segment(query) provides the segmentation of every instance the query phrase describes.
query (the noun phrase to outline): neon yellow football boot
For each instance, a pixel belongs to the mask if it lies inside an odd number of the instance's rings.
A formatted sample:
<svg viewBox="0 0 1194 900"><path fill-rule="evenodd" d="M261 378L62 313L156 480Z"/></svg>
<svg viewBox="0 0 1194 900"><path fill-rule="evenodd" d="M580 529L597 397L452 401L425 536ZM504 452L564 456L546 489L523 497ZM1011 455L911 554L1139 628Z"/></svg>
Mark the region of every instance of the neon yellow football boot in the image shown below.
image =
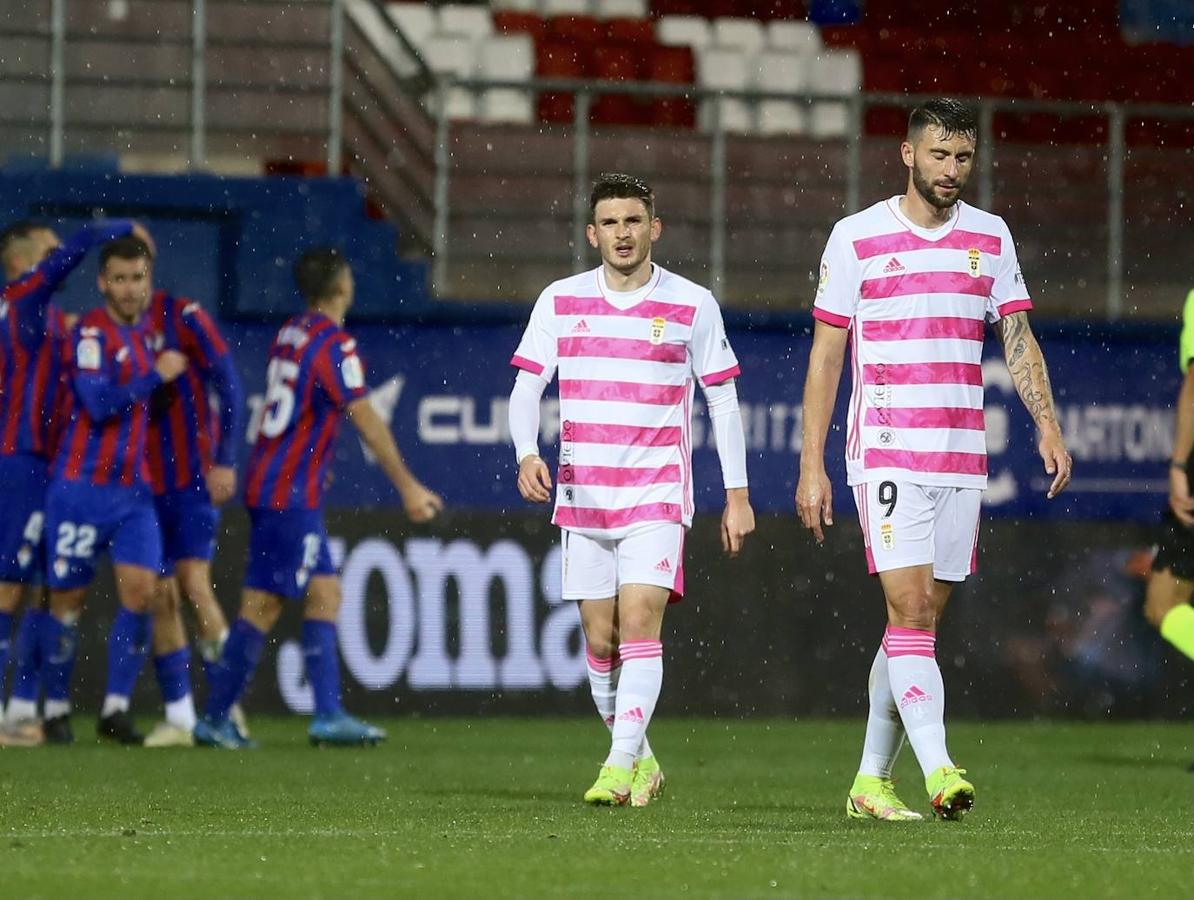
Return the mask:
<svg viewBox="0 0 1194 900"><path fill-rule="evenodd" d="M847 799L846 810L848 817L856 819L874 819L884 821L909 821L922 820L923 816L907 807L895 792L893 781L889 778L857 774Z"/></svg>
<svg viewBox="0 0 1194 900"><path fill-rule="evenodd" d="M655 757L651 756L638 759L634 765L630 802L631 806L638 808L644 807L662 794L665 783L665 777Z"/></svg>
<svg viewBox="0 0 1194 900"><path fill-rule="evenodd" d="M592 805L609 806L617 806L624 805L630 797L633 775L630 769L609 765L602 765L596 782L584 794L584 802Z"/></svg>
<svg viewBox="0 0 1194 900"><path fill-rule="evenodd" d="M962 777L967 770L953 766L943 766L933 771L925 780L926 787L934 814L943 819L953 821L960 820L973 806L975 798L975 787Z"/></svg>

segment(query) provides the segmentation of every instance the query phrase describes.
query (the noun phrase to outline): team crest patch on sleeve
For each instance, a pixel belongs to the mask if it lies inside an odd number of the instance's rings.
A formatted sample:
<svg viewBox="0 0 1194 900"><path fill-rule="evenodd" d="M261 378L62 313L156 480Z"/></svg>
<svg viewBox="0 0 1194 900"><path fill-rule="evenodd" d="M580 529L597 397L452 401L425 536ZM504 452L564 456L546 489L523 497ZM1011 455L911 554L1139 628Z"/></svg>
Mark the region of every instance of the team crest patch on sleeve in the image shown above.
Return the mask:
<svg viewBox="0 0 1194 900"><path fill-rule="evenodd" d="M650 343L653 345L660 345L663 341L666 325L666 320L662 317L654 317L651 322L650 329Z"/></svg>
<svg viewBox="0 0 1194 900"><path fill-rule="evenodd" d="M981 275L981 253L979 249L975 248L971 248L967 251L968 255L968 269L969 275L973 278L979 278Z"/></svg>
<svg viewBox="0 0 1194 900"><path fill-rule="evenodd" d="M93 371L100 369L101 365L101 350L99 341L94 338L87 337L78 342L76 350L76 358L78 367L82 370Z"/></svg>

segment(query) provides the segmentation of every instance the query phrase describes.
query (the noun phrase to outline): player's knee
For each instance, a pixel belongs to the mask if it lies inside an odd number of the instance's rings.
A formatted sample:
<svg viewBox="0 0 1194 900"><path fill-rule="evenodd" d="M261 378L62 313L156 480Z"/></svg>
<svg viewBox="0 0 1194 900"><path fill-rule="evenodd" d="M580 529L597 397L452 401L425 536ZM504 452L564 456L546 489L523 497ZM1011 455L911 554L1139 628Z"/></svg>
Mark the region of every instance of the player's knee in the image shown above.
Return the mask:
<svg viewBox="0 0 1194 900"><path fill-rule="evenodd" d="M587 635L586 640L589 653L597 659L605 660L611 658L617 650L617 637L611 632L607 631L597 636Z"/></svg>
<svg viewBox="0 0 1194 900"><path fill-rule="evenodd" d="M243 596L239 615L248 621L261 631L268 632L281 614L283 606L281 599L271 594L259 591L246 591Z"/></svg>
<svg viewBox="0 0 1194 900"><path fill-rule="evenodd" d="M937 607L930 591L908 590L897 593L889 598L892 622L894 626L921 630L935 630L937 622Z"/></svg>
<svg viewBox="0 0 1194 900"><path fill-rule="evenodd" d="M24 586L18 583L1 582L0 585L0 612L11 614L15 611L19 604L23 591Z"/></svg>
<svg viewBox="0 0 1194 900"><path fill-rule="evenodd" d="M150 610L155 617L173 617L178 615L180 608L177 595L168 581L163 580L159 582L152 595Z"/></svg>
<svg viewBox="0 0 1194 900"><path fill-rule="evenodd" d="M1159 628L1162 621L1172 608L1177 605L1180 599L1174 589L1174 581L1168 572L1154 574L1150 579L1146 594L1144 613L1146 620L1154 627Z"/></svg>

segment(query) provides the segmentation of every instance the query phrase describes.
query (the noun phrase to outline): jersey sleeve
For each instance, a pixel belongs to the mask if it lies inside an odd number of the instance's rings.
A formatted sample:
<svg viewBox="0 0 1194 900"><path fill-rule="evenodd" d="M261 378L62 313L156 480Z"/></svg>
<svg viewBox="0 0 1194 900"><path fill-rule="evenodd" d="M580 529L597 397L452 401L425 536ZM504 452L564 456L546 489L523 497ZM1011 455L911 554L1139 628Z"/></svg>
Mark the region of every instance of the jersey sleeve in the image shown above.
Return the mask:
<svg viewBox="0 0 1194 900"><path fill-rule="evenodd" d="M1001 252L996 267L994 280L987 306L986 314L988 321L995 322L1013 313L1031 310L1032 305L1019 264L1013 240L1009 230L1001 218L1000 221Z"/></svg>
<svg viewBox="0 0 1194 900"><path fill-rule="evenodd" d="M1179 346L1179 361L1181 370L1184 374L1189 367L1190 362L1194 357L1194 289L1188 293L1184 306L1182 320L1183 321Z"/></svg>
<svg viewBox="0 0 1194 900"><path fill-rule="evenodd" d="M243 393L232 356L227 345L210 316L198 303L186 301L181 310L179 336L183 351L203 375L205 381L214 391L218 400L219 439L213 455L217 465L230 466L235 464L236 436L240 433L243 404Z"/></svg>
<svg viewBox="0 0 1194 900"><path fill-rule="evenodd" d="M542 293L534 305L528 324L511 360L511 365L541 377L546 381L550 382L554 376L558 363L558 348L554 309L554 299L550 288Z"/></svg>
<svg viewBox="0 0 1194 900"><path fill-rule="evenodd" d="M364 365L355 340L342 333L327 342L319 353L316 369L318 382L338 409L342 409L354 401L368 394Z"/></svg>
<svg viewBox="0 0 1194 900"><path fill-rule="evenodd" d="M857 309L859 297L859 284L857 276L857 259L850 241L839 223L831 232L821 259L816 293L813 306L813 315L815 319L840 328L849 328Z"/></svg>
<svg viewBox="0 0 1194 900"><path fill-rule="evenodd" d="M106 420L123 412L150 394L163 381L154 368L124 384L119 384L116 370L102 331L95 328L82 327L74 333L71 367L74 391L91 419L98 422Z"/></svg>
<svg viewBox="0 0 1194 900"><path fill-rule="evenodd" d="M705 293L697 309L693 322L691 354L695 373L704 387L721 384L741 374L739 363L727 337L720 307L710 293Z"/></svg>

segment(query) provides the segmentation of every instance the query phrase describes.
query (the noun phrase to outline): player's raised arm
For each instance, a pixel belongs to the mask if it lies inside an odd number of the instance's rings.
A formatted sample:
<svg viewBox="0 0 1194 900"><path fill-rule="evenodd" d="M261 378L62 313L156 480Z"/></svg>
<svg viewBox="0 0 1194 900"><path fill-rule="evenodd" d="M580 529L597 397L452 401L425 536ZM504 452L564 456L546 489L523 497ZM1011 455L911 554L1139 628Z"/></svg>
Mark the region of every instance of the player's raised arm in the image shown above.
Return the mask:
<svg viewBox="0 0 1194 900"><path fill-rule="evenodd" d="M540 401L548 383L545 379L526 370L521 370L516 378L509 402L509 425L519 468L517 487L522 497L530 502L545 503L551 500L552 479L547 464L539 455L538 440L540 425Z"/></svg>
<svg viewBox="0 0 1194 900"><path fill-rule="evenodd" d="M1047 494L1049 500L1061 493L1070 482L1072 471L1072 458L1066 449L1057 417L1047 367L1040 346L1032 332L1026 312L1021 311L1005 316L996 323L995 330L1003 345L1006 363L1020 398L1036 424L1040 435L1038 450L1044 462L1046 472L1054 477Z"/></svg>
<svg viewBox="0 0 1194 900"><path fill-rule="evenodd" d="M849 333L847 329L818 320L815 325L813 345L811 350L802 403L803 413L803 433L799 478L795 498L798 513L804 525L812 531L818 543L824 540L822 525L832 525L832 487L824 465L825 442L836 399Z"/></svg>
<svg viewBox="0 0 1194 900"><path fill-rule="evenodd" d="M443 509L443 499L416 479L407 466L389 428L375 411L367 397L361 397L348 404L346 408L349 419L376 458L383 471L402 496L405 511L412 521L420 523L430 521Z"/></svg>

